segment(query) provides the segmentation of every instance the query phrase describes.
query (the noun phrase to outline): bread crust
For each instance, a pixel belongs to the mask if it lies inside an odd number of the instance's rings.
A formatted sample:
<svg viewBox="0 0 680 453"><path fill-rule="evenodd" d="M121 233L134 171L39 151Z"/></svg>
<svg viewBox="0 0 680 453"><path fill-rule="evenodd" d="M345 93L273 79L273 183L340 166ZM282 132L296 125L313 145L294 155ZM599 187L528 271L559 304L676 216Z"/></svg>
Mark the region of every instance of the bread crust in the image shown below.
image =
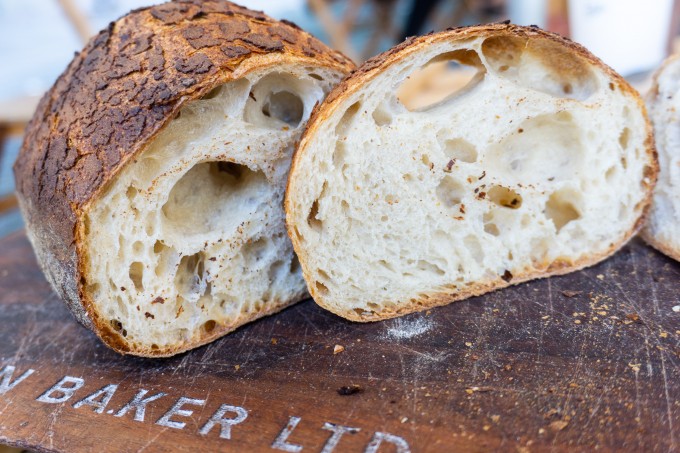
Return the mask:
<svg viewBox="0 0 680 453"><path fill-rule="evenodd" d="M654 236L648 226L642 230L640 235L645 242L660 252L677 261L680 261L680 249L669 242L665 242ZM647 102L651 105L659 101L657 100L659 93L659 80L663 72L670 66L680 60L680 54L671 56L664 61L654 74L651 87L646 96Z"/></svg>
<svg viewBox="0 0 680 453"><path fill-rule="evenodd" d="M308 285L308 290L318 305L351 321L368 322L392 318L480 295L501 288L535 279L570 273L594 265L613 254L626 244L640 230L649 214L654 188L657 180L659 169L653 131L644 102L637 91L621 76L582 46L557 34L546 31L534 26L526 27L503 22L476 26L452 28L445 31L407 39L402 43L367 61L333 90L322 104L315 108L293 158L284 205L288 232L302 267L305 281L312 281L308 273L307 258L294 231L296 215L290 188L295 179L305 175L298 175L297 166L311 138L323 122L334 114L342 102L365 84L379 75L385 68L434 43L443 41L504 36L538 39L545 39L563 46L604 72L621 92L633 98L643 113L646 125L645 151L648 158L648 168L643 185L646 192L640 216L635 224L618 243L612 243L605 253L587 256L575 262L534 263L533 267L507 281L501 278L480 282L462 290L434 292L409 303L398 310L383 309L380 313L370 312L340 311L326 301L313 285Z"/></svg>
<svg viewBox="0 0 680 453"><path fill-rule="evenodd" d="M19 201L38 260L49 281L81 323L92 330L109 346L119 352L151 357L169 356L208 342L232 330L237 326L221 326L199 342L178 348L153 350L133 347L97 313L85 286L88 273L83 242L88 227L84 220L89 209L119 172L146 148L187 102L199 98L220 84L237 79L252 71L280 64L307 64L347 73L355 67L344 55L330 49L291 22L279 22L265 15L222 0L180 0L134 11L110 24L87 44L44 96L27 128L24 141L14 168Z"/></svg>

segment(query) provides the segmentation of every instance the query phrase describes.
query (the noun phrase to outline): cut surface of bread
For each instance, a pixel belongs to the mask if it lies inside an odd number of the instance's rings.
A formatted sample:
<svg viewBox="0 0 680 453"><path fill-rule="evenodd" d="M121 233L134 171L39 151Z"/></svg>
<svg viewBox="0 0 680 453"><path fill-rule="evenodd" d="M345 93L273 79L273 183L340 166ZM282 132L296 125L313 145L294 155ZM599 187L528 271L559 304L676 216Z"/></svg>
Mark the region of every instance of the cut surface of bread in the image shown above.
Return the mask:
<svg viewBox="0 0 680 453"><path fill-rule="evenodd" d="M654 200L648 221L643 232L644 239L657 249L680 262L680 56L676 55L668 59L662 66L655 76L653 86L647 97L650 118L654 127L660 170L658 183L655 189Z"/></svg>
<svg viewBox="0 0 680 453"><path fill-rule="evenodd" d="M286 199L287 226L311 294L320 305L350 320L367 321L387 318L443 304L530 279L573 271L600 261L618 249L637 231L648 205L657 169L650 128L640 96L621 78L582 47L540 29L494 24L453 30L412 39L363 65L331 93L310 121L293 160ZM432 73L430 66L444 62L459 71L465 85L448 91L418 95L420 71Z"/></svg>
<svg viewBox="0 0 680 453"><path fill-rule="evenodd" d="M34 250L48 279L78 319L116 351L143 356L169 356L209 342L250 321L276 312L308 295L284 225L283 195L294 146L314 108L353 67L351 62L290 23L280 22L227 1L177 1L131 12L95 37L70 65L38 107L15 166L20 202Z"/></svg>

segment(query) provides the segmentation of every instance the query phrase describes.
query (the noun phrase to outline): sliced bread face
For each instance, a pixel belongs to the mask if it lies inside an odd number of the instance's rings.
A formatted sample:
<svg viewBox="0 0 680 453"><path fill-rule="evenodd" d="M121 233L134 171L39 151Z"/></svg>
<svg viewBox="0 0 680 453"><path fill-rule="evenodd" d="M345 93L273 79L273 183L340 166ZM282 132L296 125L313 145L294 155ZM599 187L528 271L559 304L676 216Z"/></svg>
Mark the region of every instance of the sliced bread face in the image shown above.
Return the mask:
<svg viewBox="0 0 680 453"><path fill-rule="evenodd" d="M660 169L659 180L655 190L654 199L648 222L643 231L643 237L651 245L672 258L680 261L680 97L680 56L675 56L668 59L662 66L655 76L653 86L647 97L647 103L655 132L656 145L658 150Z"/></svg>
<svg viewBox="0 0 680 453"><path fill-rule="evenodd" d="M284 190L294 146L315 104L321 101L339 79L339 73L325 69L283 63L251 72L234 81L218 86L201 99L189 102L143 152L124 169L91 206L84 218L83 256L88 275L85 290L91 298L95 309L128 342L159 352L204 342L256 318L275 312L308 296L306 287L286 231L282 206Z"/></svg>
<svg viewBox="0 0 680 453"><path fill-rule="evenodd" d="M286 198L287 225L310 291L318 304L346 318L362 322L383 319L447 303L534 278L570 272L595 263L612 254L636 232L649 203L657 168L649 124L640 97L626 82L580 46L538 29L501 24L458 29L413 39L366 63L334 90L310 121L294 158ZM420 72L443 62L470 74L464 87L444 97L412 93Z"/></svg>
<svg viewBox="0 0 680 453"><path fill-rule="evenodd" d="M107 345L120 352L149 357L169 356L207 343L250 321L279 310L306 296L305 286L284 226L283 193L293 150L315 105L355 66L349 60L290 23L277 21L224 0L179 0L133 11L98 34L74 60L42 100L29 127L15 170L19 199L30 239L47 278L80 322L94 331Z"/></svg>

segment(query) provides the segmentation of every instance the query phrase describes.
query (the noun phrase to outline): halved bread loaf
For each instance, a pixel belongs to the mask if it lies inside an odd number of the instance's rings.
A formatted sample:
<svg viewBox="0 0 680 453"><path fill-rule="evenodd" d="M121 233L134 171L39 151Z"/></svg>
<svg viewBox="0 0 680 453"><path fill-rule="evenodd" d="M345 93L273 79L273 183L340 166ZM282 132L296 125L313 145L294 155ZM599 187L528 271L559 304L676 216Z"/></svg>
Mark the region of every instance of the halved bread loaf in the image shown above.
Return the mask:
<svg viewBox="0 0 680 453"><path fill-rule="evenodd" d="M364 64L338 87L313 114L293 160L286 199L287 225L310 291L318 304L348 319L360 321L378 320L444 304L534 278L566 273L594 264L615 252L638 230L650 200L657 170L651 131L640 96L620 77L581 46L539 29L503 24L494 24L453 30L412 39ZM412 93L412 80L426 66L444 61L470 73L468 85L443 99L426 92L425 101Z"/></svg>
<svg viewBox="0 0 680 453"><path fill-rule="evenodd" d="M32 243L48 279L79 320L118 352L147 356L167 356L204 344L247 322L279 310L307 296L305 286L284 226L283 194L293 148L313 108L354 67L351 62L296 27L225 1L178 1L131 12L98 34L74 60L41 102L28 130L15 170L20 201Z"/></svg>
<svg viewBox="0 0 680 453"><path fill-rule="evenodd" d="M660 174L658 183L655 189L654 200L649 218L642 235L649 244L669 256L680 261L680 56L677 55L668 59L655 75L653 85L647 97L647 102L652 123L654 127L657 148L659 153Z"/></svg>

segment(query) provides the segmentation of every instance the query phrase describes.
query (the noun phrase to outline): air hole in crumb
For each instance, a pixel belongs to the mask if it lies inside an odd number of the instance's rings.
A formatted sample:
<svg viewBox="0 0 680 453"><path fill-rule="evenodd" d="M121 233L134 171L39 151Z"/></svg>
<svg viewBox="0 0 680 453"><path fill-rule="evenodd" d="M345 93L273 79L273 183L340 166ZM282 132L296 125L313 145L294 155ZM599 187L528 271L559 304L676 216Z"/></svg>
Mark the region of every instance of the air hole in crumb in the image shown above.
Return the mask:
<svg viewBox="0 0 680 453"><path fill-rule="evenodd" d="M382 215L384 216L381 216L380 220L383 222L387 222L389 219L390 218L386 215Z"/></svg>
<svg viewBox="0 0 680 453"><path fill-rule="evenodd" d="M346 144L342 141L338 141L336 144L335 149L333 153L333 164L335 168L341 168L345 163L347 155Z"/></svg>
<svg viewBox="0 0 680 453"><path fill-rule="evenodd" d="M485 255L482 247L477 237L473 235L469 235L464 238L463 242L465 246L468 250L473 260L480 264L483 263Z"/></svg>
<svg viewBox="0 0 680 453"><path fill-rule="evenodd" d="M290 273L293 274L297 273L300 269L300 263L298 258L296 257L298 256L294 256L291 261L290 266Z"/></svg>
<svg viewBox="0 0 680 453"><path fill-rule="evenodd" d="M144 265L140 262L134 262L130 265L129 274L129 279L133 282L135 289L139 292L144 291L143 283L143 279Z"/></svg>
<svg viewBox="0 0 680 453"><path fill-rule="evenodd" d="M204 162L196 165L180 178L170 192L168 200L162 208L166 225L178 233L192 236L220 230L225 223L224 219L234 211L247 208L256 209L257 198L251 195L264 190L269 184L263 172L252 170L246 166L231 162Z"/></svg>
<svg viewBox="0 0 680 453"><path fill-rule="evenodd" d="M624 150L628 148L629 144L631 131L630 128L626 127L622 131L619 137L619 142L621 146Z"/></svg>
<svg viewBox="0 0 680 453"><path fill-rule="evenodd" d="M279 91L281 92L271 93L265 101L262 108L262 112L264 116L274 118L287 124L292 127L296 127L300 124L304 111L304 105L299 96L287 91Z"/></svg>
<svg viewBox="0 0 680 453"><path fill-rule="evenodd" d="M483 215L484 229L485 232L494 236L500 236L500 231L498 227L494 221L494 216L492 212L488 212Z"/></svg>
<svg viewBox="0 0 680 453"><path fill-rule="evenodd" d="M494 186L489 190L487 194L490 201L497 205L512 209L519 209L522 204L522 197L518 193L511 189L501 186Z"/></svg>
<svg viewBox="0 0 680 453"><path fill-rule="evenodd" d="M381 127L391 124L393 119L392 113L390 111L386 106L383 101L372 113L372 117L377 125Z"/></svg>
<svg viewBox="0 0 680 453"><path fill-rule="evenodd" d="M445 275L447 273L443 269L436 264L425 260L419 260L417 263L417 268L422 271L432 274L435 274L441 276Z"/></svg>
<svg viewBox="0 0 680 453"><path fill-rule="evenodd" d="M385 260L379 260L378 263L380 266L388 270L388 271L393 272L395 271L394 267L390 263Z"/></svg>
<svg viewBox="0 0 680 453"><path fill-rule="evenodd" d="M163 250L167 248L163 243L162 241L158 240L157 240L154 245L154 246L153 250L155 254L159 254L164 251Z"/></svg>
<svg viewBox="0 0 680 453"><path fill-rule="evenodd" d="M612 166L606 171L605 176L607 182L611 183L616 175L618 170L616 166Z"/></svg>
<svg viewBox="0 0 680 453"><path fill-rule="evenodd" d="M410 75L397 90L397 97L400 103L410 111L422 111L436 106L441 103L449 102L473 90L477 85L483 81L486 70L475 50L467 49L461 49L438 55Z"/></svg>
<svg viewBox="0 0 680 453"><path fill-rule="evenodd" d="M329 294L329 289L322 283L317 281L315 284L316 289L319 294L323 296L325 296Z"/></svg>
<svg viewBox="0 0 680 453"><path fill-rule="evenodd" d="M121 322L121 321L115 319L111 319L110 322L111 327L116 331L120 332L123 330L123 326Z"/></svg>
<svg viewBox="0 0 680 453"><path fill-rule="evenodd" d="M276 282L277 281L284 277L285 271L286 273L285 265L284 261L278 260L271 264L269 270L268 275L270 283Z"/></svg>
<svg viewBox="0 0 680 453"><path fill-rule="evenodd" d="M337 136L340 140L346 137L348 132L354 121L355 117L358 112L360 108L360 102L356 102L351 106L350 106L344 114L336 127L335 131Z"/></svg>
<svg viewBox="0 0 680 453"><path fill-rule="evenodd" d="M428 155L427 154L423 154L421 157L421 162L429 168L431 168L431 161Z"/></svg>
<svg viewBox="0 0 680 453"><path fill-rule="evenodd" d="M486 38L482 44L481 49L490 70L520 86L536 91L542 92L560 98L569 98L583 101L587 99L597 91L599 83L589 61L561 44L547 39L530 39L525 36L517 36L499 35Z"/></svg>
<svg viewBox="0 0 680 453"><path fill-rule="evenodd" d="M174 283L180 297L185 300L192 302L196 302L201 296L205 294L207 287L207 283L204 278L204 273L205 269L204 264L204 252L197 252L196 254L182 257L179 263L175 277Z"/></svg>
<svg viewBox="0 0 680 453"><path fill-rule="evenodd" d="M310 227L316 232L320 232L322 228L322 221L318 218L319 208L319 201L315 200L312 204L311 208L307 217L307 222Z"/></svg>
<svg viewBox="0 0 680 453"><path fill-rule="evenodd" d="M216 98L221 93L222 89L222 85L221 85L214 88L206 94L200 99L204 100L208 100Z"/></svg>
<svg viewBox="0 0 680 453"><path fill-rule="evenodd" d="M469 142L461 138L456 138L452 139L444 140L442 148L447 158L468 163L476 162L478 157L478 152L475 146Z"/></svg>
<svg viewBox="0 0 680 453"><path fill-rule="evenodd" d="M133 252L137 254L139 254L143 252L144 248L144 244L140 241L136 241L133 245Z"/></svg>
<svg viewBox="0 0 680 453"><path fill-rule="evenodd" d="M216 325L216 321L214 320L207 320L203 325L203 331L208 334L210 333L215 329Z"/></svg>
<svg viewBox="0 0 680 453"><path fill-rule="evenodd" d="M241 252L246 268L251 269L256 268L262 260L269 246L269 239L265 237L262 237L256 240L252 240L243 245Z"/></svg>
<svg viewBox="0 0 680 453"><path fill-rule="evenodd" d="M451 176L445 176L440 183L436 190L436 194L438 198L445 206L452 207L460 204L465 193L465 189L463 184Z"/></svg>
<svg viewBox="0 0 680 453"><path fill-rule="evenodd" d="M138 194L138 190L135 187L131 186L127 188L126 195L129 200L130 200L134 199L137 195Z"/></svg>
<svg viewBox="0 0 680 453"><path fill-rule="evenodd" d="M324 80L323 77L315 73L310 73L309 75L310 77L320 81Z"/></svg>
<svg viewBox="0 0 680 453"><path fill-rule="evenodd" d="M623 169L627 169L628 168L627 159L624 157L622 157L620 161L623 168Z"/></svg>
<svg viewBox="0 0 680 453"><path fill-rule="evenodd" d="M154 344L151 345L151 349L154 350L158 350L159 348L159 346L158 345L154 343Z"/></svg>
<svg viewBox="0 0 680 453"><path fill-rule="evenodd" d="M549 198L545 207L545 214L548 219L552 220L558 233L569 223L580 218L580 214L572 202L573 194L569 191L563 190L553 193Z"/></svg>

